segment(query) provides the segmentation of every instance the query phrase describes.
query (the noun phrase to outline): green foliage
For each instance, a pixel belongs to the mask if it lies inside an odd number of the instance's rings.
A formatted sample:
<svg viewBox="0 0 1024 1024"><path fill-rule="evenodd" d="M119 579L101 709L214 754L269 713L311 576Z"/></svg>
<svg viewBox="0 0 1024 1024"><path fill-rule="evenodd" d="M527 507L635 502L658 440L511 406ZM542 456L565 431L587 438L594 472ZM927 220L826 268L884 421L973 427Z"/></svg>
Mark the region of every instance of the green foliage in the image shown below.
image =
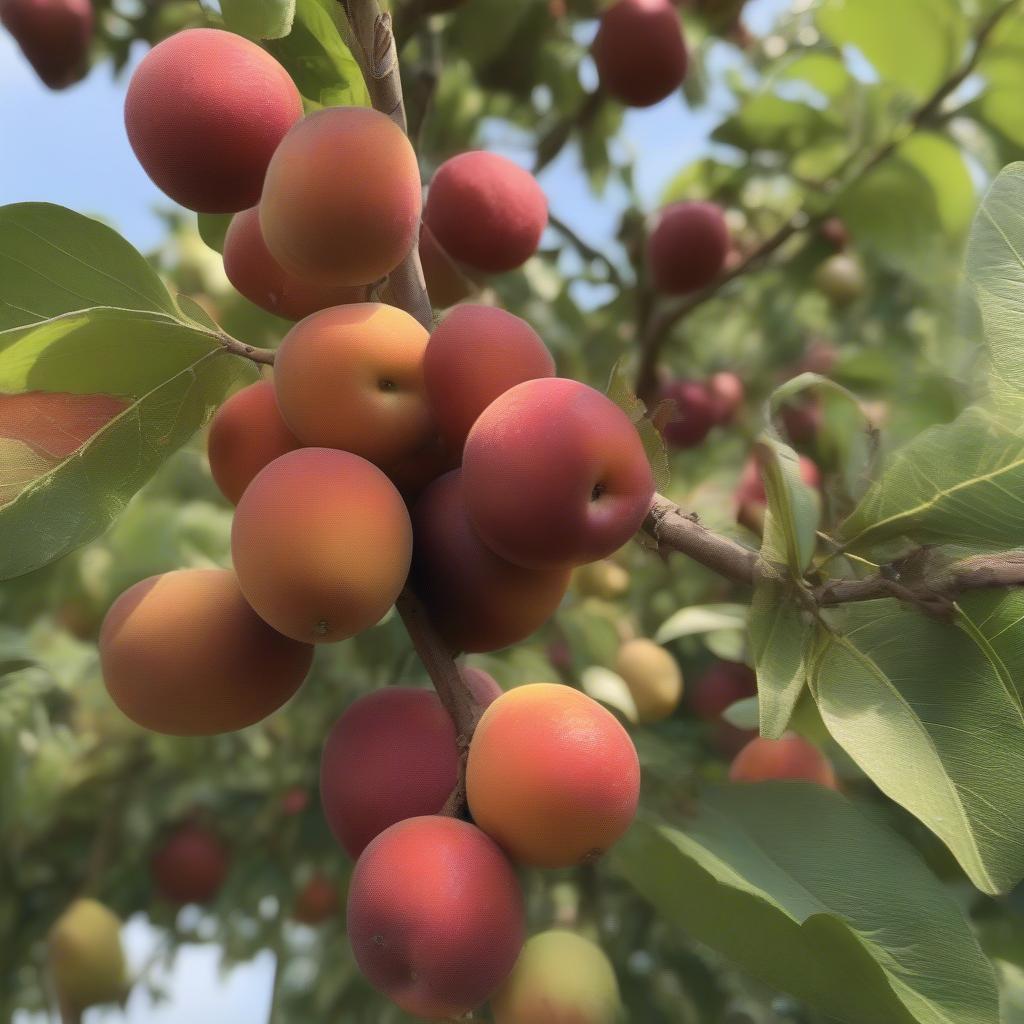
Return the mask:
<svg viewBox="0 0 1024 1024"><path fill-rule="evenodd" d="M254 39L277 39L285 37L291 32L296 12L296 0L220 0L222 13L227 27L236 32Z"/></svg>

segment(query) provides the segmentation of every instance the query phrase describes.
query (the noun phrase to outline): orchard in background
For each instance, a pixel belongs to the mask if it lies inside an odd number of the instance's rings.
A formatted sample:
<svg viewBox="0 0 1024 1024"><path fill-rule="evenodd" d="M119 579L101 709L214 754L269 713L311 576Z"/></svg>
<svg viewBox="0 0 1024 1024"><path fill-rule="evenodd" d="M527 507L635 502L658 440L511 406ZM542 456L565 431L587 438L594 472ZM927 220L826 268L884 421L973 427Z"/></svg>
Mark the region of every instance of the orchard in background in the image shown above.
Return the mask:
<svg viewBox="0 0 1024 1024"><path fill-rule="evenodd" d="M498 1024L991 1024L1024 1020L1024 539L1019 512L1024 496L1024 163L1024 0L792 0L766 35L750 30L755 0L395 0L223 0L218 4L0 0L0 20L48 88L69 88L98 63L123 68L135 39L152 45L126 83L125 133L142 168L169 199L167 245L145 257L98 220L43 202L0 206L0 753L0 1021L23 1009L79 1024L87 1010L156 993L151 970L128 968L120 921L144 913L164 937L156 962L190 940L218 943L228 964L274 953L270 1022L488 1020ZM685 118L718 118L705 157L679 167L655 204L637 190L628 126L665 100ZM612 237L564 222L548 169L557 161L618 221Z"/></svg>

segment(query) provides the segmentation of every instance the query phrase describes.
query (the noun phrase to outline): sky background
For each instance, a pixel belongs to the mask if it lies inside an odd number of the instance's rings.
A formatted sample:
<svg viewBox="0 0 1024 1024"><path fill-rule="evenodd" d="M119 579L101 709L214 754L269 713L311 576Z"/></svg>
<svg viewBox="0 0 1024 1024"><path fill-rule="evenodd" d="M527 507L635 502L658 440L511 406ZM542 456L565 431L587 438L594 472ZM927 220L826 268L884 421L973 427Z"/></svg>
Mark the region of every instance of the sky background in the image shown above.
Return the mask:
<svg viewBox="0 0 1024 1024"><path fill-rule="evenodd" d="M10 37L0 29L0 205L25 201L48 201L105 219L142 251L152 250L162 242L165 224L156 211L174 206L148 179L129 148L122 120L124 93L130 71L146 51L141 45L127 70L115 79L108 64L95 68L85 80L65 92L50 92L40 83ZM153 976L172 998L154 1007L141 989L134 992L124 1013L94 1009L86 1014L84 1024L207 1024L259 1024L267 1018L272 980L272 956L268 953L224 975L219 969L219 950L212 946L184 946L171 972L154 971ZM682 167L708 151L708 134L727 110L728 94L712 94L708 107L691 112L678 94L647 110L627 112L622 140L635 155L636 182L648 209L654 208L664 187ZM588 241L600 244L610 237L621 211L621 198L614 193L595 198L585 183L575 152L567 151L540 177L553 211ZM160 936L139 916L124 929L130 967L138 969L149 960ZM789 0L749 0L745 21L756 34L764 34ZM20 1014L14 1024L36 1024L45 1018ZM729 61L729 47L719 47L714 60ZM585 63L580 72L589 82L594 70Z"/></svg>

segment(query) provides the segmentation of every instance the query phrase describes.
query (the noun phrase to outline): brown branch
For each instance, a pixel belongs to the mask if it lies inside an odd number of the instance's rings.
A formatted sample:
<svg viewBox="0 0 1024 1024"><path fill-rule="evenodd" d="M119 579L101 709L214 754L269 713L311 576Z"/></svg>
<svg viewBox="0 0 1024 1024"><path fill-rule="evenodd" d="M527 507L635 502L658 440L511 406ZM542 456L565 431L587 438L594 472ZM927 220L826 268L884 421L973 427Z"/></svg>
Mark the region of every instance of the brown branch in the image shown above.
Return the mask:
<svg viewBox="0 0 1024 1024"><path fill-rule="evenodd" d="M605 268L608 282L614 285L621 290L624 286L620 272L613 262L602 252L580 237L577 232L553 213L549 211L548 222L552 228L564 237L577 251L584 260L591 262L600 262Z"/></svg>
<svg viewBox="0 0 1024 1024"><path fill-rule="evenodd" d="M719 293L724 286L755 268L797 233L812 229L833 213L842 195L893 154L912 132L924 126L939 110L943 102L974 72L990 37L1002 20L1021 0L1010 0L989 16L978 29L968 59L909 117L909 130L890 140L850 173L850 169L858 163L855 153L830 176L838 182L824 204L813 213L798 211L733 269L702 290L674 304L667 305L638 325L640 336L640 358L636 378L636 394L648 403L656 392L657 365L662 347L675 326L695 310Z"/></svg>
<svg viewBox="0 0 1024 1024"><path fill-rule="evenodd" d="M258 364L273 366L275 360L276 352L272 349L254 347L238 340L220 330L215 336L224 350L234 355L246 358Z"/></svg>
<svg viewBox="0 0 1024 1024"><path fill-rule="evenodd" d="M536 157L532 172L536 176L557 157L571 138L574 131L587 126L599 112L604 101L604 96L599 89L586 95L578 108L574 111L561 117L539 138L536 148Z"/></svg>

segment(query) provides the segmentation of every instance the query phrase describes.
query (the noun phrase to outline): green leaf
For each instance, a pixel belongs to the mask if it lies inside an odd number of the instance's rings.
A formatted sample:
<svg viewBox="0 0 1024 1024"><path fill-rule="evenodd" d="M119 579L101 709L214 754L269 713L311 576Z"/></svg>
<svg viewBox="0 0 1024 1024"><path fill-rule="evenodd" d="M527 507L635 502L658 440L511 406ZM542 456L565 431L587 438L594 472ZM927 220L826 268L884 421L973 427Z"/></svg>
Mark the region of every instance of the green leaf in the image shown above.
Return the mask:
<svg viewBox="0 0 1024 1024"><path fill-rule="evenodd" d="M1024 390L1024 307L1024 163L1015 163L1004 169L985 195L974 222L967 251L966 268L981 313L990 359L990 386L993 399L999 405L1009 407L1019 421L1021 398Z"/></svg>
<svg viewBox="0 0 1024 1024"><path fill-rule="evenodd" d="M296 0L220 0L221 9L226 25L234 31L253 39L277 39L287 36L291 30L296 8Z"/></svg>
<svg viewBox="0 0 1024 1024"><path fill-rule="evenodd" d="M0 393L50 393L57 407L78 415L72 395L117 402L103 417L93 417L90 428L75 434L71 443L59 448L40 439L37 431L4 425L6 455L0 480L0 530L0 578L11 578L37 569L100 534L169 455L193 435L234 388L257 377L254 365L225 351L215 333L185 324L158 313L97 307L0 333Z"/></svg>
<svg viewBox="0 0 1024 1024"><path fill-rule="evenodd" d="M341 36L334 14L336 7L330 0L296 0L295 19L291 32L285 38L268 41L267 48L290 72L302 95L314 106L372 106L358 63Z"/></svg>
<svg viewBox="0 0 1024 1024"><path fill-rule="evenodd" d="M882 81L898 86L915 99L924 100L944 81L957 66L963 54L967 33L967 25L957 0L904 0L894 5L889 0L824 0L816 12L818 28L839 47L853 46L867 58Z"/></svg>
<svg viewBox="0 0 1024 1024"><path fill-rule="evenodd" d="M1021 542L1020 507L1024 492L1024 438L1017 423L981 406L971 406L951 423L929 428L890 457L881 476L841 527L838 535L847 549L868 554L886 544L953 544L979 551L1009 549Z"/></svg>
<svg viewBox="0 0 1024 1024"><path fill-rule="evenodd" d="M832 135L838 135L838 128L828 115L806 104L784 99L770 92L762 92L747 99L737 113L722 123L712 134L713 140L749 151L767 149L796 152L818 144Z"/></svg>
<svg viewBox="0 0 1024 1024"><path fill-rule="evenodd" d="M1024 120L1020 115L1020 98L1024 93L1024 20L1012 17L1005 17L990 38L976 72L986 83L986 87L981 90L976 101L970 106L970 112L999 133L1015 147L1024 147Z"/></svg>
<svg viewBox="0 0 1024 1024"><path fill-rule="evenodd" d="M712 788L705 792L685 830L639 821L613 852L613 865L659 912L763 982L784 990L848 1024L996 1024L999 1018L994 974L957 906L911 848L834 792L806 783L782 782Z"/></svg>
<svg viewBox="0 0 1024 1024"><path fill-rule="evenodd" d="M765 485L768 500L760 560L771 565L787 564L794 579L799 579L814 553L820 516L820 499L816 490L805 483L801 476L799 458L794 450L770 434L761 434L755 448Z"/></svg>
<svg viewBox="0 0 1024 1024"><path fill-rule="evenodd" d="M968 617L958 619L959 629L915 612L893 600L877 600L827 613L828 629L822 629L809 680L821 714L831 734L884 793L915 815L945 842L976 886L989 894L1007 891L1024 876L1024 711L993 648Z"/></svg>
<svg viewBox="0 0 1024 1024"><path fill-rule="evenodd" d="M747 627L748 609L745 605L733 604L709 604L698 606L688 606L672 614L657 630L653 638L657 644L664 644L683 637L723 630L732 630L741 631Z"/></svg>
<svg viewBox="0 0 1024 1024"><path fill-rule="evenodd" d="M623 360L618 360L613 367L606 392L607 396L627 414L639 433L646 454L654 476L656 488L660 491L666 490L670 481L670 470L667 449L663 438L647 414L647 407L635 394Z"/></svg>
<svg viewBox="0 0 1024 1024"><path fill-rule="evenodd" d="M108 226L59 206L43 203L20 203L0 208L0 330L35 323L72 311L101 305L176 314L175 304L158 276L143 256Z"/></svg>
<svg viewBox="0 0 1024 1024"><path fill-rule="evenodd" d="M219 253L223 253L225 238L228 228L233 217L233 214L214 214L198 213L197 218L197 223L199 234L205 244L211 249Z"/></svg>

